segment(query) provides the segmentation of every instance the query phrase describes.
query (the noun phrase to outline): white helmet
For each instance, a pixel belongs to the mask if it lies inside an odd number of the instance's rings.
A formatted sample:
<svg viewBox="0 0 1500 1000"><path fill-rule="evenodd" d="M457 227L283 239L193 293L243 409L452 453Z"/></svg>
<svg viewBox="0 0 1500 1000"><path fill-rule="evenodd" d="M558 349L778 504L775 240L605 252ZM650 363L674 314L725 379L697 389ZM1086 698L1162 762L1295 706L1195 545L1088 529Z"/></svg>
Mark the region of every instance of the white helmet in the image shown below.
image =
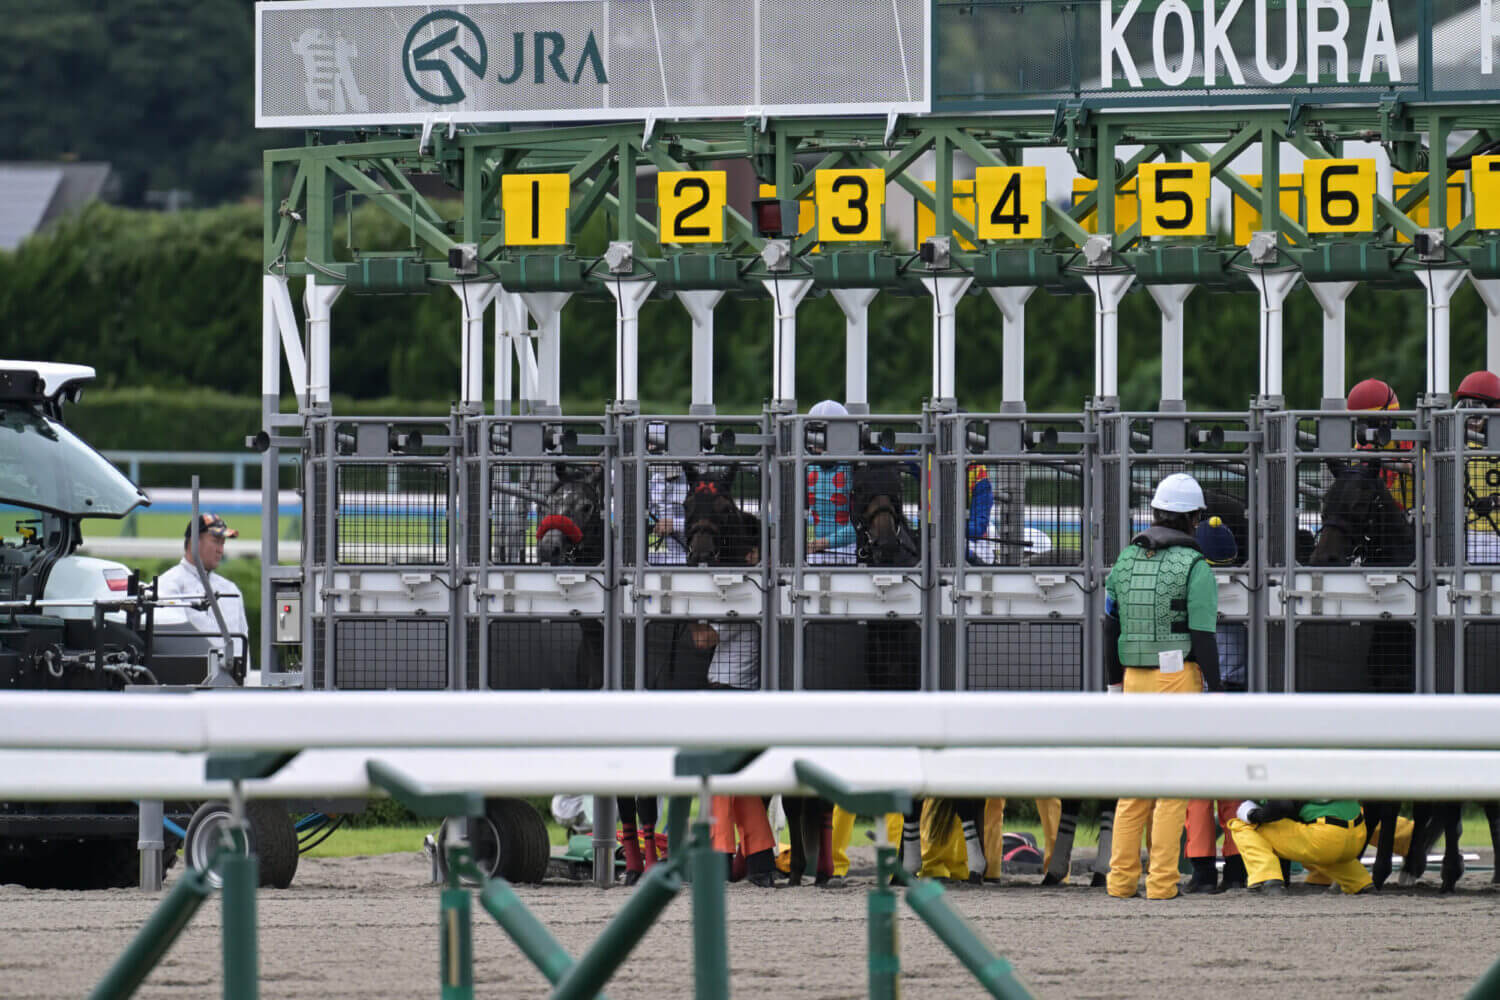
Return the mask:
<svg viewBox="0 0 1500 1000"><path fill-rule="evenodd" d="M1178 513L1189 513L1203 510L1206 506L1201 486L1192 476L1185 473L1174 473L1163 478L1158 485L1151 502L1152 508L1163 511Z"/></svg>
<svg viewBox="0 0 1500 1000"><path fill-rule="evenodd" d="M836 400L830 399L825 399L813 405L808 412L809 417L839 417L848 416L848 412L845 406Z"/></svg>

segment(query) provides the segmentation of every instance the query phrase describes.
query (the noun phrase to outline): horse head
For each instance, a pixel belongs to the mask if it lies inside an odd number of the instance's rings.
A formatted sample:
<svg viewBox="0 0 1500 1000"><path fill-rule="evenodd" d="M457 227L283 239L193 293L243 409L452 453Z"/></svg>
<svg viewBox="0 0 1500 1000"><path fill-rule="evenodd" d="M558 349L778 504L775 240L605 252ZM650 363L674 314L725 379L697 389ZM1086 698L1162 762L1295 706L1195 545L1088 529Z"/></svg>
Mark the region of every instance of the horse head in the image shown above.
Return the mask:
<svg viewBox="0 0 1500 1000"><path fill-rule="evenodd" d="M879 463L862 463L854 469L850 494L850 514L858 541L858 555L861 562L878 566L911 566L919 562L919 548L914 534L905 516L902 503L903 491L903 476L900 468L891 462Z"/></svg>
<svg viewBox="0 0 1500 1000"><path fill-rule="evenodd" d="M556 463L557 482L539 505L540 518L537 531L538 563L549 565L592 565L603 559L602 501L603 483L603 466L591 463Z"/></svg>
<svg viewBox="0 0 1500 1000"><path fill-rule="evenodd" d="M685 544L688 565L746 565L759 545L759 520L742 510L732 494L738 469L733 466L716 466L705 470L688 463L685 467L688 489L683 503Z"/></svg>
<svg viewBox="0 0 1500 1000"><path fill-rule="evenodd" d="M1350 462L1329 459L1326 464L1334 478L1322 501L1322 526L1308 562L1312 565L1405 565L1414 559L1414 534L1412 526L1384 483L1378 462Z"/></svg>

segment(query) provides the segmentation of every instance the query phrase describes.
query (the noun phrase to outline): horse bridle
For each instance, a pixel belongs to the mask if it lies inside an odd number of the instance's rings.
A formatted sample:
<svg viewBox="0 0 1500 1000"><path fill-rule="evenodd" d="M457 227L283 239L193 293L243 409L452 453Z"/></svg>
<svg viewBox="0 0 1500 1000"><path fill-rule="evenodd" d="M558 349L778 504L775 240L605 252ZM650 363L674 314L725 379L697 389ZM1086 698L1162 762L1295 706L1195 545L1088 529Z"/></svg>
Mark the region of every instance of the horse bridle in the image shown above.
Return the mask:
<svg viewBox="0 0 1500 1000"><path fill-rule="evenodd" d="M537 541L539 545L543 537L554 530L562 531L564 536L563 552L564 560L570 564L576 559L585 533L584 526L570 515L555 511L549 494L547 507L551 512L543 517L538 526ZM601 507L601 498L598 490L590 483L582 479L573 479L554 488L553 495L558 494L564 487L570 486L584 492L586 498L591 508L590 518L597 515ZM578 537L574 538L562 524L548 524L554 517L571 525Z"/></svg>
<svg viewBox="0 0 1500 1000"><path fill-rule="evenodd" d="M717 523L712 517L701 517L685 524L682 532L685 552L692 553L694 539L706 533L710 536L712 545L707 554L710 561L717 561L719 556L721 532ZM705 496L712 500L726 495L714 481L700 480L693 485L690 496Z"/></svg>
<svg viewBox="0 0 1500 1000"><path fill-rule="evenodd" d="M886 553L893 549L899 554L917 559L920 555L903 514L888 494L877 494L855 517L855 525L858 537L858 557L863 563L878 564L884 561ZM892 541L878 544L872 530L875 520L885 516L890 519ZM877 563L876 556L877 547L882 551L882 559ZM903 533L903 526L909 529Z"/></svg>

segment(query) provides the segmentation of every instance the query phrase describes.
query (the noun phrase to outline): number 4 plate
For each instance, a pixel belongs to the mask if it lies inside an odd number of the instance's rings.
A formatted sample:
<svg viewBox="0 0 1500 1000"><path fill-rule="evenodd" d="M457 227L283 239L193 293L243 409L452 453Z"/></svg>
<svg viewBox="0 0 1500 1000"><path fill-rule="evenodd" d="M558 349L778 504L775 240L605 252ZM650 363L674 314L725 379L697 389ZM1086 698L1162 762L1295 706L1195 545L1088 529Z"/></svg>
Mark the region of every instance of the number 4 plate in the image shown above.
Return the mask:
<svg viewBox="0 0 1500 1000"><path fill-rule="evenodd" d="M1041 239L1044 234L1044 218L1047 189L1045 168L1041 166L1017 167L979 167L975 176L977 237L987 240Z"/></svg>

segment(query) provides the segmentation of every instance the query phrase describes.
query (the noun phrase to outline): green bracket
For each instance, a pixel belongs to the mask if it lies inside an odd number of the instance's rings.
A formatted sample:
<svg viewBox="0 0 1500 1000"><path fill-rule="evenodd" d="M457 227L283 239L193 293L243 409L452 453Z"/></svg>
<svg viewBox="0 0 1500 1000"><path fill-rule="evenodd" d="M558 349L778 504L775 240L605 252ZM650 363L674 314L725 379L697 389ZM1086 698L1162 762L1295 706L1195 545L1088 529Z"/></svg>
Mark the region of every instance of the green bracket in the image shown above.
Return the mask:
<svg viewBox="0 0 1500 1000"><path fill-rule="evenodd" d="M266 778L276 773L298 755L298 751L284 752L258 752L224 753L210 755L206 761L205 772L206 780L241 781Z"/></svg>
<svg viewBox="0 0 1500 1000"><path fill-rule="evenodd" d="M474 792L433 793L425 790L405 774L377 760L369 760L366 765L366 772L371 784L383 789L418 815L426 817L477 816L484 814L483 797Z"/></svg>
<svg viewBox="0 0 1500 1000"><path fill-rule="evenodd" d="M1284 248L1282 252L1297 262L1308 282L1363 281L1390 281L1396 278L1389 248L1368 240L1347 240L1335 242L1321 242L1309 247Z"/></svg>
<svg viewBox="0 0 1500 1000"><path fill-rule="evenodd" d="M519 253L510 259L500 261L497 269L504 288L508 291L584 291L590 286L585 276L590 265L571 256L568 248L556 248L550 252Z"/></svg>
<svg viewBox="0 0 1500 1000"><path fill-rule="evenodd" d="M878 251L828 251L810 255L803 259L810 265L817 286L824 288L844 288L883 287L894 284L899 280L897 260L891 254Z"/></svg>
<svg viewBox="0 0 1500 1000"><path fill-rule="evenodd" d="M683 252L667 254L663 260L653 265L659 288L672 291L681 290L732 290L749 289L750 285L740 274L740 261L726 253Z"/></svg>
<svg viewBox="0 0 1500 1000"><path fill-rule="evenodd" d="M344 282L350 292L357 294L422 293L427 291L428 266L423 260L406 257L363 257L344 265L345 277Z"/></svg>
<svg viewBox="0 0 1500 1000"><path fill-rule="evenodd" d="M1143 284L1196 284L1215 291L1244 285L1239 276L1228 270L1228 262L1235 251L1208 245L1171 245L1147 243L1137 250L1119 254Z"/></svg>
<svg viewBox="0 0 1500 1000"><path fill-rule="evenodd" d="M978 255L963 255L962 259L973 272L976 286L1054 285L1063 283L1063 257L1049 248L1039 247L989 248Z"/></svg>
<svg viewBox="0 0 1500 1000"><path fill-rule="evenodd" d="M856 791L835 775L810 761L797 760L792 767L799 783L812 789L821 797L835 803L853 815L882 817L889 813L906 813L911 809L912 798L909 792L898 790L880 790Z"/></svg>
<svg viewBox="0 0 1500 1000"><path fill-rule="evenodd" d="M764 753L764 749L742 750L679 750L674 759L674 775L680 776L705 777L737 773Z"/></svg>
<svg viewBox="0 0 1500 1000"><path fill-rule="evenodd" d="M1482 240L1476 244L1451 248L1451 252L1463 259L1474 277L1482 280L1500 278L1500 240L1491 238Z"/></svg>

